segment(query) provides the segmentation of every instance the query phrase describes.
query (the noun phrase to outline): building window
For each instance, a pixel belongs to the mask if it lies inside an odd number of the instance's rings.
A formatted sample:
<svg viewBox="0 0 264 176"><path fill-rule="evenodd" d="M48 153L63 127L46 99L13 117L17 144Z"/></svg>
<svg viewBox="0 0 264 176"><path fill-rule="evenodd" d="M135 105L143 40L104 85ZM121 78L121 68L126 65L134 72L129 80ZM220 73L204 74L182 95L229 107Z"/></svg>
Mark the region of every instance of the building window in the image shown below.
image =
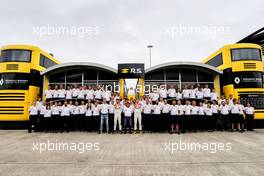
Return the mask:
<svg viewBox="0 0 264 176"><path fill-rule="evenodd" d="M196 70L192 69L182 69L181 72L181 82L197 82L197 79Z"/></svg>

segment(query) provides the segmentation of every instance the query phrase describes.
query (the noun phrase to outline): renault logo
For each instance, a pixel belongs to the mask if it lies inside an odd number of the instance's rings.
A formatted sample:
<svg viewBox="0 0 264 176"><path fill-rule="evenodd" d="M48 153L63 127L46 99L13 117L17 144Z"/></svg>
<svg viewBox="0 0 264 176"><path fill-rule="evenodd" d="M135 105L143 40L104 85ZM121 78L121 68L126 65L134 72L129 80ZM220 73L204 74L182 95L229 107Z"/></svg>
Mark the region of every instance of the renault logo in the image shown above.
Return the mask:
<svg viewBox="0 0 264 176"><path fill-rule="evenodd" d="M238 77L237 76L234 80L235 83L238 84L240 83L240 78Z"/></svg>
<svg viewBox="0 0 264 176"><path fill-rule="evenodd" d="M123 68L122 70L121 68L121 73L129 73L129 69L127 68Z"/></svg>

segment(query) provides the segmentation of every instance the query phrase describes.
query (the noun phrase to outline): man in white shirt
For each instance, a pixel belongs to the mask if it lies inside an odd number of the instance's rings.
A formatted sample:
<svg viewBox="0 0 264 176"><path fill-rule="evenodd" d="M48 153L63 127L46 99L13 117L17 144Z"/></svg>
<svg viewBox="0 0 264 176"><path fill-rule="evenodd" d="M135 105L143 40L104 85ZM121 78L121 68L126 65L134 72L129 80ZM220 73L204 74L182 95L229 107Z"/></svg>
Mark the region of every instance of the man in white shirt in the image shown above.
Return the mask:
<svg viewBox="0 0 264 176"><path fill-rule="evenodd" d="M70 108L66 100L64 103L64 104L61 109L61 115L63 123L62 121L61 126L62 124L60 131L61 129L61 133L62 132L66 130L66 132L69 132L69 123L71 112L70 113Z"/></svg>
<svg viewBox="0 0 264 176"><path fill-rule="evenodd" d="M109 132L112 133L113 132L114 122L114 105L115 103L113 98L109 103ZM106 99L107 101L107 98Z"/></svg>
<svg viewBox="0 0 264 176"><path fill-rule="evenodd" d="M122 128L121 121L121 116L123 107L122 106L120 102L120 99L116 99L116 103L114 105L114 132L116 131L117 123L118 123L119 130L121 133Z"/></svg>
<svg viewBox="0 0 264 176"><path fill-rule="evenodd" d="M191 108L192 108L190 104L190 101L186 100L186 102L184 108L184 114L182 124L182 130L183 134L186 130L190 130L189 121L190 123Z"/></svg>
<svg viewBox="0 0 264 176"><path fill-rule="evenodd" d="M150 124L152 121L152 105L150 100L148 99L146 99L146 103L143 106L143 125L144 129L146 132L150 132L151 128L152 125Z"/></svg>
<svg viewBox="0 0 264 176"><path fill-rule="evenodd" d="M193 85L192 84L189 90L190 96L191 99L195 99L196 97L196 92Z"/></svg>
<svg viewBox="0 0 264 176"><path fill-rule="evenodd" d="M159 105L159 101L156 101L154 105L152 107L153 112L151 122L150 124L152 125L151 128L151 132L159 132L160 128L161 114L162 107L160 103Z"/></svg>
<svg viewBox="0 0 264 176"><path fill-rule="evenodd" d="M46 106L45 102L40 101L42 99L39 99L39 103L40 102L38 106L37 106L39 113L39 131L44 131L45 125L44 115L46 110Z"/></svg>
<svg viewBox="0 0 264 176"><path fill-rule="evenodd" d="M127 133L127 131L131 134L132 123L132 119L133 109L128 101L127 103L126 101L124 108L123 107L124 119L124 132Z"/></svg>
<svg viewBox="0 0 264 176"><path fill-rule="evenodd" d="M73 99L77 99L79 94L80 90L76 84L75 84L73 89L72 90L72 97Z"/></svg>
<svg viewBox="0 0 264 176"><path fill-rule="evenodd" d="M196 91L196 95L197 99L203 99L204 97L203 89L201 87L197 89L199 90Z"/></svg>
<svg viewBox="0 0 264 176"><path fill-rule="evenodd" d="M102 92L99 86L98 86L95 92L94 91L94 96L95 100L101 101L102 99Z"/></svg>
<svg viewBox="0 0 264 176"><path fill-rule="evenodd" d="M245 113L246 122L246 126L248 131L253 131L253 124L255 113L254 107L251 106L249 102L248 102L246 107L243 109Z"/></svg>
<svg viewBox="0 0 264 176"><path fill-rule="evenodd" d="M53 91L49 85L47 90L45 90L45 94L46 102L50 102L51 101L53 97L52 98Z"/></svg>
<svg viewBox="0 0 264 176"><path fill-rule="evenodd" d="M99 133L100 135L103 131L103 126L105 122L106 125L106 132L109 133L109 113L108 115L109 111L109 105L107 103L105 98L103 98L103 101L101 105L100 106L100 114L101 112L100 121L100 129Z"/></svg>
<svg viewBox="0 0 264 176"><path fill-rule="evenodd" d="M134 105L134 131L137 132L138 128L140 133L142 132L142 113L141 115L142 111L142 105L140 101L138 100L137 99Z"/></svg>
<svg viewBox="0 0 264 176"><path fill-rule="evenodd" d="M66 100L71 100L72 98L72 90L70 86L67 86L66 95Z"/></svg>
<svg viewBox="0 0 264 176"><path fill-rule="evenodd" d="M239 107L238 103L236 99L232 100L234 101L233 105L232 105L228 108L230 108L231 115L230 113L229 120L229 125L231 128L231 132L235 131L234 130L234 126L235 124L239 124L239 128L240 128L239 119Z"/></svg>
<svg viewBox="0 0 264 176"><path fill-rule="evenodd" d="M164 99L167 99L167 94L168 94L167 90L165 86L161 86L161 88L159 90L159 96Z"/></svg>
<svg viewBox="0 0 264 176"><path fill-rule="evenodd" d="M30 116L29 118L28 133L31 133L32 131L33 128L35 132L36 131L38 130L36 124L37 124L38 114L38 107L36 106L36 102L35 102L30 106L29 111Z"/></svg>
<svg viewBox="0 0 264 176"><path fill-rule="evenodd" d="M64 88L63 89L63 85L60 85L60 89L58 91L58 98L63 100L64 99L65 99L66 92Z"/></svg>
<svg viewBox="0 0 264 176"><path fill-rule="evenodd" d="M60 120L61 119L60 116L60 107L59 107L57 102L54 102L54 105L52 106L51 107L52 118L51 119L52 130L53 132L57 132L58 129L59 131L59 124L61 123Z"/></svg>
<svg viewBox="0 0 264 176"><path fill-rule="evenodd" d="M91 86L88 86L88 89L86 91L86 100L94 100L94 91Z"/></svg>
<svg viewBox="0 0 264 176"><path fill-rule="evenodd" d="M52 89L52 94L53 100L57 100L59 96L58 88L57 84L54 89L53 91Z"/></svg>
<svg viewBox="0 0 264 176"><path fill-rule="evenodd" d="M170 104L168 104L166 99L165 99L163 104L161 105L162 107L162 115L161 124L160 124L162 127L162 131L167 130L169 131L170 121L169 122L170 118Z"/></svg>
<svg viewBox="0 0 264 176"><path fill-rule="evenodd" d="M175 98L176 98L176 90L172 84L168 90L168 98L172 99Z"/></svg>
<svg viewBox="0 0 264 176"><path fill-rule="evenodd" d="M171 126L171 129L170 134L174 133L174 127L176 130L177 133L179 129L178 125L178 121L177 117L178 113L178 104L177 106L175 99L174 101L173 99L172 104L170 107L170 112L171 124L170 122Z"/></svg>
<svg viewBox="0 0 264 176"><path fill-rule="evenodd" d="M204 99L210 100L211 98L211 90L208 85L209 84L206 84L204 90L203 88L203 93Z"/></svg>
<svg viewBox="0 0 264 176"><path fill-rule="evenodd" d="M187 85L185 85L183 90L182 93L183 98L186 99L190 98L190 92Z"/></svg>
<svg viewBox="0 0 264 176"><path fill-rule="evenodd" d="M198 112L198 106L196 106L196 101L194 100L192 101L191 110L191 114L189 123L190 125L191 131L192 129L195 133L196 131L198 128L197 128Z"/></svg>
<svg viewBox="0 0 264 176"><path fill-rule="evenodd" d="M219 107L217 103L217 101L213 101L213 105L212 103L211 107L213 115L212 120L213 118L212 123L212 130L214 130L219 129L219 128L218 124L219 126L218 120L219 122L221 121L219 115Z"/></svg>
<svg viewBox="0 0 264 176"><path fill-rule="evenodd" d="M79 92L79 93L77 97L79 100L83 100L84 99L86 94L86 89L85 91L83 86L81 86Z"/></svg>
<svg viewBox="0 0 264 176"><path fill-rule="evenodd" d="M215 90L216 89L212 89L211 96L210 94L211 100L212 101L218 101L218 97L219 99L218 94Z"/></svg>
<svg viewBox="0 0 264 176"><path fill-rule="evenodd" d="M227 131L229 129L228 124L229 126L229 112L230 108L226 103L225 101L222 101L222 104L220 106L219 111L220 109L221 119L221 130L223 130Z"/></svg>
<svg viewBox="0 0 264 176"><path fill-rule="evenodd" d="M78 101L75 101L75 103L73 107L72 108L72 115L70 120L71 122L71 129L73 130L77 130L79 126L78 123L80 123L80 109Z"/></svg>

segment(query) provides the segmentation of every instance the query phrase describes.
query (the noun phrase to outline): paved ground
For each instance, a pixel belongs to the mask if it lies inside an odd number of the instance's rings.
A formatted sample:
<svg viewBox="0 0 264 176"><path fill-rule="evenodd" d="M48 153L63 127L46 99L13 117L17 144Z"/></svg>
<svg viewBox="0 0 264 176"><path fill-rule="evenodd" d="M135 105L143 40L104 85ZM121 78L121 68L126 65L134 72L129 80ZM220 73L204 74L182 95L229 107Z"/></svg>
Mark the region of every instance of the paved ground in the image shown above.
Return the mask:
<svg viewBox="0 0 264 176"><path fill-rule="evenodd" d="M37 133L28 134L24 131L2 131L0 133L0 175L25 176L40 176L62 175L66 176L99 175L111 175L115 176L134 175L140 175L144 176L153 175L199 175L203 176L216 175L232 176L241 175L255 175L262 176L264 173L264 130L258 130L254 132L238 133L215 132L211 133L192 133L181 135L158 134L128 135L122 135L118 134L112 135L76 132L59 134ZM58 149L59 143L65 143L64 151L40 151L39 148L43 149L49 144L51 150L51 143L56 144ZM189 145L189 150L181 151L183 150L176 150L181 143L183 149L184 145ZM82 150L82 143L87 143L87 150L81 154ZM216 142L219 147L215 154L214 151ZM75 151L76 144L79 150ZM190 147L195 142L196 148L194 146ZM175 150L172 151L172 145ZM207 147L210 143L211 147ZM93 146L90 146L91 142Z"/></svg>

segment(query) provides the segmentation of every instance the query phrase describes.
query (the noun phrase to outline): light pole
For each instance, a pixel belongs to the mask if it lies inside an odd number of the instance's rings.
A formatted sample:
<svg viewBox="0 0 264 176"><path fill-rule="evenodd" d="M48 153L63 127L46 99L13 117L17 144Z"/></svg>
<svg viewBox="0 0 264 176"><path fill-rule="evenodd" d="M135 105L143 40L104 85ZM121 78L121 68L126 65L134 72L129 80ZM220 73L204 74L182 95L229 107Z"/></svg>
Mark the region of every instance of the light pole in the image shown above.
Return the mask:
<svg viewBox="0 0 264 176"><path fill-rule="evenodd" d="M148 45L147 48L149 48L149 62L151 68L151 50L153 47L153 45Z"/></svg>

